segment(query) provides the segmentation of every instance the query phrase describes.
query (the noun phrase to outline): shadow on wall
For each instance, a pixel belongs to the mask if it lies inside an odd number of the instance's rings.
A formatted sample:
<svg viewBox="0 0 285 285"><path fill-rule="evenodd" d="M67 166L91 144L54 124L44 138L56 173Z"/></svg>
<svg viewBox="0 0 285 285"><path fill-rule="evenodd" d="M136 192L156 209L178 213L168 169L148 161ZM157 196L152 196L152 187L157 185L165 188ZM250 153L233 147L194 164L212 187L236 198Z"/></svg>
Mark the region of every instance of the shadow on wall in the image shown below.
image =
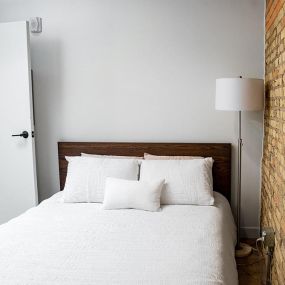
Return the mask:
<svg viewBox="0 0 285 285"><path fill-rule="evenodd" d="M61 46L59 41L55 39L43 40L45 38L31 37L31 48L32 66L34 78L34 93L35 115L35 134L36 144L37 166L41 161L41 167L37 167L39 198L40 201L49 197L51 193L45 193L41 190L46 188L42 185L50 185L52 180L54 181L53 177L58 177L57 156L53 154L57 153L57 143L60 126L53 125L54 117L61 117L62 113L61 111L64 103L61 96L63 88L62 69L62 61ZM51 192L56 192L59 188L59 182L58 185L53 185L54 189L50 189ZM61 118L55 121L61 122Z"/></svg>
<svg viewBox="0 0 285 285"><path fill-rule="evenodd" d="M270 82L266 82L265 87L265 106L264 117L269 117L271 112L273 111L271 107L270 100L270 91L271 87ZM264 136L264 149L266 148L269 142L269 137ZM268 127L268 121L264 120L264 134L265 132L265 128Z"/></svg>

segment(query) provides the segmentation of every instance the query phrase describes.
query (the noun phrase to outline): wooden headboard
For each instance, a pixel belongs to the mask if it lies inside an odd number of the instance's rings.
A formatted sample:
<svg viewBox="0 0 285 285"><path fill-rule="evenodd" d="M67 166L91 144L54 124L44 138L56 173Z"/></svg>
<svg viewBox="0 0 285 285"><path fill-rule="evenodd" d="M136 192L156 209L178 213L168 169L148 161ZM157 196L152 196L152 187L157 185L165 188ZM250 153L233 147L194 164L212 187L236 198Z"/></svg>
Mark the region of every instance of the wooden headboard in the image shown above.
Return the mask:
<svg viewBox="0 0 285 285"><path fill-rule="evenodd" d="M227 143L128 143L98 142L58 142L59 175L60 177L60 189L62 190L64 187L67 171L67 161L65 160L65 156L79 156L82 152L92 154L112 155L125 156L143 156L145 152L156 155L167 155L190 156L196 156L213 157L214 161L213 170L214 191L221 192L230 202L231 192L231 144Z"/></svg>

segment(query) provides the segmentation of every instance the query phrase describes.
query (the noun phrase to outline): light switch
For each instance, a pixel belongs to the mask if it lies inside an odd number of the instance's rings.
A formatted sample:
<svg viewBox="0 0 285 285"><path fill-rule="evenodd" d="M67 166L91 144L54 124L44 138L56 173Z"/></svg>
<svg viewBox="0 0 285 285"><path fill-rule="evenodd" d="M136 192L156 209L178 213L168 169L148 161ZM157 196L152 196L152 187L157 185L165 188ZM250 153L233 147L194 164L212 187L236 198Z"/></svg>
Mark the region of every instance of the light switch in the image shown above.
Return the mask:
<svg viewBox="0 0 285 285"><path fill-rule="evenodd" d="M42 18L38 17L37 17L30 18L30 22L29 20L30 25L30 29L31 33L41 33L42 31Z"/></svg>

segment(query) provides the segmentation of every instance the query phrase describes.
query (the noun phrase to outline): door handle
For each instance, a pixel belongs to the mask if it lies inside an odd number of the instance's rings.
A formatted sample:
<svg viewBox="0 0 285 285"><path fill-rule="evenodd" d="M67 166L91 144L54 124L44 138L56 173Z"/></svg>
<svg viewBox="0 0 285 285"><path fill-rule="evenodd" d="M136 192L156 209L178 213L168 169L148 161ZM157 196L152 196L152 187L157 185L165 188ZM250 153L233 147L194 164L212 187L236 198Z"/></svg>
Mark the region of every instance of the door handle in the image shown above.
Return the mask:
<svg viewBox="0 0 285 285"><path fill-rule="evenodd" d="M17 136L22 137L26 139L29 137L29 133L26 131L24 131L20 134L12 135L12 137L16 137Z"/></svg>

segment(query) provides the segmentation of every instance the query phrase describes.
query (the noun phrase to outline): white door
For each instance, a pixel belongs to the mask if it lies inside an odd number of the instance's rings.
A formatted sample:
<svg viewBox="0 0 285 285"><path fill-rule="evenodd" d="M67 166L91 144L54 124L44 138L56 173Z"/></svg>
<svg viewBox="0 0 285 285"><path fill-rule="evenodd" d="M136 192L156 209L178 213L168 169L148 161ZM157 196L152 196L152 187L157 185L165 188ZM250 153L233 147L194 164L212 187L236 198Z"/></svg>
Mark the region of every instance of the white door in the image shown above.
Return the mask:
<svg viewBox="0 0 285 285"><path fill-rule="evenodd" d="M34 139L32 135L34 129L32 99L31 70L29 48L29 31L27 22L0 23L0 224L1 224L18 215L37 204L37 188L36 179L35 156ZM11 136L20 134L23 136ZM27 138L24 137L27 133Z"/></svg>

